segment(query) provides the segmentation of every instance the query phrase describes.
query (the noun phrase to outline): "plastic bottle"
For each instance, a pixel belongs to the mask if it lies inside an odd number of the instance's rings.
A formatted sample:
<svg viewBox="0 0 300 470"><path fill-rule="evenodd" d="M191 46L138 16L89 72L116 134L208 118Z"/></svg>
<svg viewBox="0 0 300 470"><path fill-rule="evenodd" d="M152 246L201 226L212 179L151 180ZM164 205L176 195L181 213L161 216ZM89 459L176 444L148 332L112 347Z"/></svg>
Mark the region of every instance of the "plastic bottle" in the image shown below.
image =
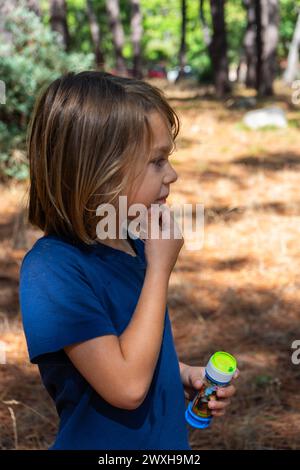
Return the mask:
<svg viewBox="0 0 300 470"><path fill-rule="evenodd" d="M237 368L237 362L235 358L227 352L220 351L213 354L209 360L205 370L205 376L203 380L203 385L194 398L189 404L185 414L186 421L192 426L199 429L203 429L209 426L212 419L212 411L208 406L209 401L217 399L216 393L218 388L228 386Z"/></svg>

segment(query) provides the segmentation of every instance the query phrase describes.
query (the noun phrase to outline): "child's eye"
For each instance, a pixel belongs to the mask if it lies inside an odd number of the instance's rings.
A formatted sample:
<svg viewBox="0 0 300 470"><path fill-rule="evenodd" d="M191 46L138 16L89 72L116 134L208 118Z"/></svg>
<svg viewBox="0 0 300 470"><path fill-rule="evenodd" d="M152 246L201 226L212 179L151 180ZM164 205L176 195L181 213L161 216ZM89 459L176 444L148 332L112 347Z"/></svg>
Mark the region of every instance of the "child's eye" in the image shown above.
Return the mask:
<svg viewBox="0 0 300 470"><path fill-rule="evenodd" d="M153 161L154 165L160 168L162 167L165 161L165 159L161 158L156 159L158 160Z"/></svg>

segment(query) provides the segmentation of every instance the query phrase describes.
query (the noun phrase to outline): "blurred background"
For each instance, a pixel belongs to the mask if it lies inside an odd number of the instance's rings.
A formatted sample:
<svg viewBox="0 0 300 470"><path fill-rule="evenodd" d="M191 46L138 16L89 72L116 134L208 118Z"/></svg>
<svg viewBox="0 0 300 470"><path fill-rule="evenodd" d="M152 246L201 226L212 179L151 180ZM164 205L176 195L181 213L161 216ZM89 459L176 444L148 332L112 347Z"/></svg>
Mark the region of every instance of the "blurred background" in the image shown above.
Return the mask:
<svg viewBox="0 0 300 470"><path fill-rule="evenodd" d="M28 164L26 156L26 131L36 96L41 87L70 70L104 70L117 75L141 78L161 88L179 115L181 128L172 160L179 177L170 196L170 203L202 203L205 207L204 247L197 251L182 250L171 278L168 302L176 347L180 361L193 365L205 365L211 354L220 349L236 355L241 374L237 384L238 392L225 417L215 419L210 429L203 431L189 428L192 449L300 449L299 357L295 348L300 337L299 320L300 298L299 266L300 202L299 188L300 154L300 76L299 59L300 37L300 0L130 0L43 0L11 1L0 0L0 449L46 449L51 445L57 430L56 410L41 383L37 368L29 363L18 301L19 270L23 256L42 233L27 223Z"/></svg>

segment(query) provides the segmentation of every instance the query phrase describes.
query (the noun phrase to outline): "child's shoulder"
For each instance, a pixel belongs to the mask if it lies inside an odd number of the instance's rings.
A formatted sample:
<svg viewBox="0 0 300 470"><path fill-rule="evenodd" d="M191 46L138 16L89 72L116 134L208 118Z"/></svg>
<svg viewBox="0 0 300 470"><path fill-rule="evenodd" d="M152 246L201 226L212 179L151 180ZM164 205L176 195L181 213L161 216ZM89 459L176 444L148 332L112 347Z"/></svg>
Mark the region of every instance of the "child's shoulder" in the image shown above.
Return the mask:
<svg viewBox="0 0 300 470"><path fill-rule="evenodd" d="M33 265L33 264L38 266L42 264L49 263L53 264L59 262L60 264L69 263L80 258L81 252L78 246L75 245L63 238L55 235L44 235L35 241L32 247L26 253L22 260L21 267L21 272L27 264Z"/></svg>

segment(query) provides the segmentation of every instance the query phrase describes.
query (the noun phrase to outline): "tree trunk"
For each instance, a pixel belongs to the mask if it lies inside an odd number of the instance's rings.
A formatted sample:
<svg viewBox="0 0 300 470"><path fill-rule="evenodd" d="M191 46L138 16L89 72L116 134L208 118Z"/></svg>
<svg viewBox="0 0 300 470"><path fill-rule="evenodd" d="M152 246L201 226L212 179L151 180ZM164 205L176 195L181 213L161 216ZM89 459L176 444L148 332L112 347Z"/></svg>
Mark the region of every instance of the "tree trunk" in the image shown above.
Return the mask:
<svg viewBox="0 0 300 470"><path fill-rule="evenodd" d="M257 75L258 78L257 83L257 88L259 95L266 96L273 95L273 83L276 76L277 68L276 50L277 48L279 33L279 9L278 0L260 0L261 26L261 60L259 64L260 66Z"/></svg>
<svg viewBox="0 0 300 470"><path fill-rule="evenodd" d="M142 72L142 65L141 44L141 40L143 31L142 22L142 15L140 5L140 0L130 0L131 6L131 34L133 49L133 76L136 78L141 79L143 75Z"/></svg>
<svg viewBox="0 0 300 470"><path fill-rule="evenodd" d="M259 89L262 78L262 64L263 44L263 40L262 11L262 7L261 2L265 0L255 0L255 6L256 28L256 74L255 87L257 91Z"/></svg>
<svg viewBox="0 0 300 470"><path fill-rule="evenodd" d="M53 31L60 33L62 40L63 47L67 51L69 48L70 39L69 34L67 22L67 9L65 0L50 0L50 23Z"/></svg>
<svg viewBox="0 0 300 470"><path fill-rule="evenodd" d="M93 7L92 0L87 0L87 12L89 23L92 40L95 56L95 61L97 69L104 69L105 64L104 55L101 46L101 33L99 24L95 13Z"/></svg>
<svg viewBox="0 0 300 470"><path fill-rule="evenodd" d="M186 58L186 23L187 9L186 0L181 0L181 40L179 54L179 72L176 81L177 83L184 75L184 67L185 67L187 63Z"/></svg>
<svg viewBox="0 0 300 470"><path fill-rule="evenodd" d="M244 0L244 5L247 10L247 26L244 41L244 47L247 67L246 86L256 88L259 95L266 96L273 94L273 82L275 78L277 69L276 52L278 41L279 11L278 0Z"/></svg>
<svg viewBox="0 0 300 470"><path fill-rule="evenodd" d="M120 19L120 15L119 0L106 0L106 6L109 17L110 27L111 29L116 59L116 70L119 75L127 75L127 71L125 62L122 51L124 44L124 34L122 24Z"/></svg>
<svg viewBox="0 0 300 470"><path fill-rule="evenodd" d="M230 91L230 87L228 75L229 71L228 68L227 49L226 26L225 28L224 8L225 0L210 0L213 29L213 34L209 50L213 68L216 95L220 98Z"/></svg>
<svg viewBox="0 0 300 470"><path fill-rule="evenodd" d="M204 12L204 0L200 0L199 7L199 18L200 22L203 32L204 41L207 47L209 47L211 43L211 36L209 27L205 19Z"/></svg>
<svg viewBox="0 0 300 470"><path fill-rule="evenodd" d="M256 74L257 64L257 41L256 27L257 29L256 19L255 0L244 0L244 5L247 11L247 23L245 35L243 44L245 53L246 73L246 87L256 88L256 80L257 72Z"/></svg>
<svg viewBox="0 0 300 470"><path fill-rule="evenodd" d="M287 84L291 84L295 79L297 75L299 64L299 60L300 38L300 10L298 16L298 17L294 32L292 41L289 48L288 60L287 67L284 73L283 78Z"/></svg>

